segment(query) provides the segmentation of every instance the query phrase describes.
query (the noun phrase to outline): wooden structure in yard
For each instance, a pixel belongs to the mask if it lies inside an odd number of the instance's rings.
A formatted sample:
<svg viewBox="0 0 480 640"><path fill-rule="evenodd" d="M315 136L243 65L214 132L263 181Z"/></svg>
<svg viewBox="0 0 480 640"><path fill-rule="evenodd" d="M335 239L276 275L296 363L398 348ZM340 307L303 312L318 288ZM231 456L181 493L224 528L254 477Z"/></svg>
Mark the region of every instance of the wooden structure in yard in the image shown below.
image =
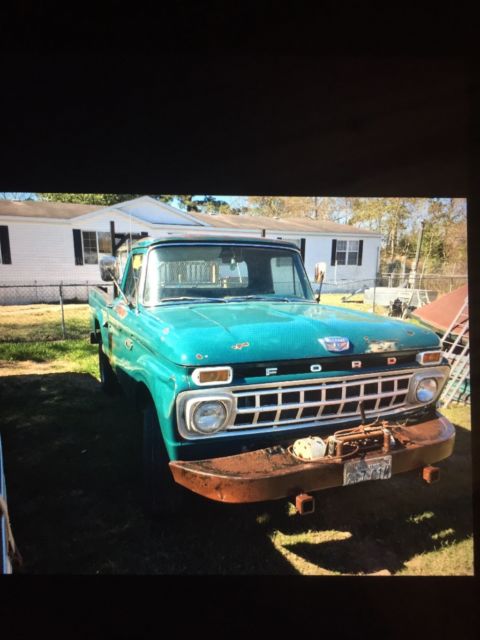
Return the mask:
<svg viewBox="0 0 480 640"><path fill-rule="evenodd" d="M442 406L447 406L453 401L470 403L470 370L469 347L469 325L468 286L464 285L450 293L439 297L436 301L415 311L412 315L431 327L438 333L442 335L442 348L451 366L451 372L449 380L442 394Z"/></svg>

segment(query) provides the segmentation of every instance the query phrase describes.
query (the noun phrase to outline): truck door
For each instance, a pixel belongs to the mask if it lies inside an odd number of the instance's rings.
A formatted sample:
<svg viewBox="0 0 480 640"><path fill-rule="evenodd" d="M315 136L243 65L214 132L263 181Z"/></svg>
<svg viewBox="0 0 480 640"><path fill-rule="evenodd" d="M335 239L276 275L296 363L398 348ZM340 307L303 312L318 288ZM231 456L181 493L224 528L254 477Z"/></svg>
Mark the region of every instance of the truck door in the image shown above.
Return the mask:
<svg viewBox="0 0 480 640"><path fill-rule="evenodd" d="M137 253L133 252L128 260L124 276L122 280L122 288L125 295L130 304L126 303L124 298L120 295L116 297L110 312L108 331L108 344L109 356L112 364L119 374L118 367L127 374L131 369L136 354L133 354L135 341L133 331L134 332L138 285L139 285L143 260L143 253ZM121 382L121 375L118 376Z"/></svg>

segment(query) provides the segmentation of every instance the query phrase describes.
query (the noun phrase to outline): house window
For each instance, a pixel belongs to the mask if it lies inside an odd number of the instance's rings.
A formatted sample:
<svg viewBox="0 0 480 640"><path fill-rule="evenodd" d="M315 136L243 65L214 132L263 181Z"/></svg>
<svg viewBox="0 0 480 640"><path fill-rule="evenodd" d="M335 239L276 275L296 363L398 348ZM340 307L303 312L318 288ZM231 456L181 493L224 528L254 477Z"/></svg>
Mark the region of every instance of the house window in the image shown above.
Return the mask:
<svg viewBox="0 0 480 640"><path fill-rule="evenodd" d="M359 259L360 247L360 241L356 240L338 240L336 243L335 261L337 265L358 265L362 263Z"/></svg>
<svg viewBox="0 0 480 640"><path fill-rule="evenodd" d="M83 245L84 263L87 264L98 264L99 258L100 257L111 254L111 234L108 232L83 231L82 234Z"/></svg>

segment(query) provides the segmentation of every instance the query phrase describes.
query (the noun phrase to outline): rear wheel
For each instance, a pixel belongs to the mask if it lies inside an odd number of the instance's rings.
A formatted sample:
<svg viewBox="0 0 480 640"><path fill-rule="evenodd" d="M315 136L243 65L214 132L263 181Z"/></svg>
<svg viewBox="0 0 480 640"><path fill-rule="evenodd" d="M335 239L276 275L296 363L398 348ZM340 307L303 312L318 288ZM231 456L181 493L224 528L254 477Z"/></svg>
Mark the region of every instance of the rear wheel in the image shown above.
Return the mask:
<svg viewBox="0 0 480 640"><path fill-rule="evenodd" d="M143 460L144 482L144 503L146 512L152 516L158 516L178 511L185 500L185 490L175 482L168 465L169 459L163 439L156 409L151 399L144 410L143 427Z"/></svg>
<svg viewBox="0 0 480 640"><path fill-rule="evenodd" d="M98 346L100 381L102 391L108 395L116 395L119 391L119 383L108 358L102 350L102 345L101 342Z"/></svg>

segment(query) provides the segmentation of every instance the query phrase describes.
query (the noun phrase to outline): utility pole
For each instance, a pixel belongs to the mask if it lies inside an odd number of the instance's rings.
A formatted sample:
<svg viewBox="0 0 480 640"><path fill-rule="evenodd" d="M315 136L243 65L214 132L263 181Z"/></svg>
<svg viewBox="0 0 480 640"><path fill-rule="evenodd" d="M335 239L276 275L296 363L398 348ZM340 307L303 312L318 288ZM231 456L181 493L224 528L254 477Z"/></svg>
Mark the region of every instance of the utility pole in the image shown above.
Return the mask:
<svg viewBox="0 0 480 640"><path fill-rule="evenodd" d="M114 221L110 221L110 225L111 245L111 252L112 256L116 256L115 232L115 223Z"/></svg>
<svg viewBox="0 0 480 640"><path fill-rule="evenodd" d="M410 275L410 284L412 284L412 278L413 280L413 286L415 289L415 282L416 276L419 260L424 231L425 221L421 221L421 227L419 237L418 237L416 253L414 266L412 271Z"/></svg>

